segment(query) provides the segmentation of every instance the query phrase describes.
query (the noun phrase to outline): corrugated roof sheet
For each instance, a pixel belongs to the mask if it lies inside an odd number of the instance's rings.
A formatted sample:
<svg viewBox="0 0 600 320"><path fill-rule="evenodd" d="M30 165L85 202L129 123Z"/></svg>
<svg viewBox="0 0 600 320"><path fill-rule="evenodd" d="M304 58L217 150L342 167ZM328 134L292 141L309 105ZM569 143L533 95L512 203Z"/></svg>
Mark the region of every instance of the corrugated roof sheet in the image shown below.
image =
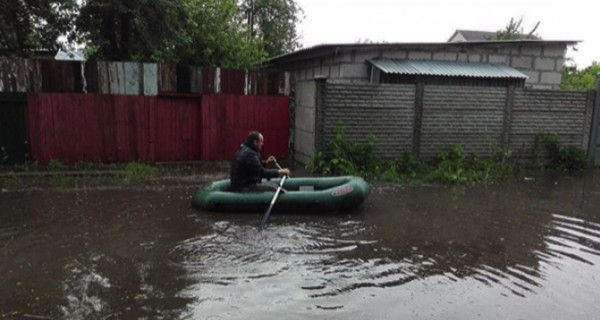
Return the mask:
<svg viewBox="0 0 600 320"><path fill-rule="evenodd" d="M455 61L437 61L417 60L395 59L370 59L367 61L385 73L392 74L424 75L441 76L450 76L454 77L458 76L467 77L494 78L512 78L527 79L527 76L513 68L503 64L472 63Z"/></svg>

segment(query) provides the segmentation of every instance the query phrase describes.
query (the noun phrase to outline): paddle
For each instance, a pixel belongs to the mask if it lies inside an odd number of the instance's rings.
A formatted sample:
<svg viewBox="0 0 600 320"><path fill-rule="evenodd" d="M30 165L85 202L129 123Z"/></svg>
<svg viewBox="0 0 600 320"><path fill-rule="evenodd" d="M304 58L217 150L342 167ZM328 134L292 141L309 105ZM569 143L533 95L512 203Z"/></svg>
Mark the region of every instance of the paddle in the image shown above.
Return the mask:
<svg viewBox="0 0 600 320"><path fill-rule="evenodd" d="M260 222L259 229L260 232L264 227L265 226L268 219L271 211L281 190L285 180L288 176L283 176L280 182L278 189L277 189L273 198L266 212Z"/></svg>

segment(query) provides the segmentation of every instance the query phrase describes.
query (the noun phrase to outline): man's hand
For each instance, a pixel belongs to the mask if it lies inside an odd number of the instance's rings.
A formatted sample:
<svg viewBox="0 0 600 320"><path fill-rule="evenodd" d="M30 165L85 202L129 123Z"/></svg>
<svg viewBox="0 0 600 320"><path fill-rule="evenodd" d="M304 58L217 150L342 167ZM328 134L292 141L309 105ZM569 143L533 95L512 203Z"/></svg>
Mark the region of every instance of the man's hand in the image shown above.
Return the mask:
<svg viewBox="0 0 600 320"><path fill-rule="evenodd" d="M277 162L276 158L275 157L271 155L271 156L268 157L267 162L267 163L272 162Z"/></svg>
<svg viewBox="0 0 600 320"><path fill-rule="evenodd" d="M279 169L278 172L280 176L289 176L290 174L290 170L287 168L282 168L284 169Z"/></svg>

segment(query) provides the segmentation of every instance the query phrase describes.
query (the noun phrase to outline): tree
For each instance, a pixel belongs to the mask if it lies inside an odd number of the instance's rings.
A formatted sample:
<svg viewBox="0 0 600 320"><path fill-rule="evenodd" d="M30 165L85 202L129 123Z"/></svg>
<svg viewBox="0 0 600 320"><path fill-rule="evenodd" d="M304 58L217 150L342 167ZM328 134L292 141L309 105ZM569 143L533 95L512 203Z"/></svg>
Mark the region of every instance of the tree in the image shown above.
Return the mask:
<svg viewBox="0 0 600 320"><path fill-rule="evenodd" d="M244 38L243 32L236 24L238 8L234 0L90 0L83 7L77 22L79 41L85 41L89 57L107 60L127 60L191 64L237 68L250 67L266 57L261 48L261 42L251 43Z"/></svg>
<svg viewBox="0 0 600 320"><path fill-rule="evenodd" d="M255 67L268 57L292 51L299 46L295 27L300 10L294 0L0 0L0 53L24 55L34 49L56 49L61 44L59 39L66 39L68 45L84 47L87 58L107 60L161 62L205 65L238 68ZM248 20L241 19L243 11Z"/></svg>
<svg viewBox="0 0 600 320"><path fill-rule="evenodd" d="M42 49L53 50L59 49L65 45L59 41L60 36L66 35L72 28L73 17L77 14L78 7L75 0L2 0L0 3L0 55L27 57L33 55L33 51Z"/></svg>
<svg viewBox="0 0 600 320"><path fill-rule="evenodd" d="M85 44L88 57L109 60L126 60L143 61L174 60L173 47L178 39L179 31L185 29L186 15L180 0L131 0L127 1L119 0L89 0L84 4L76 21L77 31L73 40Z"/></svg>
<svg viewBox="0 0 600 320"><path fill-rule="evenodd" d="M576 67L563 67L562 73L562 77L561 88L565 90L590 90L594 89L596 79L600 74L600 64L597 62L593 62L590 66L582 70L577 70Z"/></svg>
<svg viewBox="0 0 600 320"><path fill-rule="evenodd" d="M269 57L277 56L283 54L291 52L300 47L299 39L296 29L296 25L301 21L302 9L296 4L295 0L241 0L240 4L241 24L245 27L248 39L252 41L258 40L263 42L264 49Z"/></svg>
<svg viewBox="0 0 600 320"><path fill-rule="evenodd" d="M494 36L488 38L487 40L541 40L541 37L535 33L540 24L539 20L534 27L528 33L524 33L524 30L522 26L523 19L522 17L518 20L513 19L515 18L511 18L508 24L502 30L498 30Z"/></svg>
<svg viewBox="0 0 600 320"><path fill-rule="evenodd" d="M244 32L237 23L238 8L235 0L186 0L185 10L187 14L186 32L182 42L178 45L181 62L235 68L247 68L254 67L267 57L263 48L262 41L250 41L244 36Z"/></svg>

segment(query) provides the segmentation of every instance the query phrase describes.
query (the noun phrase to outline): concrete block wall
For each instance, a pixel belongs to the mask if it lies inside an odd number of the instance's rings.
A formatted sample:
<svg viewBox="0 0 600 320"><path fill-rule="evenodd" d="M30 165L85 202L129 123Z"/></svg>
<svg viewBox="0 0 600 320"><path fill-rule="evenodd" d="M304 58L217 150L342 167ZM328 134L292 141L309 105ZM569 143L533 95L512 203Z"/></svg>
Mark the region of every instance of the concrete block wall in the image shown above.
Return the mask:
<svg viewBox="0 0 600 320"><path fill-rule="evenodd" d="M415 93L415 85L380 85L337 83L328 82L324 85L322 101L323 105L317 108L323 108L321 126L317 128L319 133L317 145L320 150L324 150L328 141L334 139L336 125L343 124L346 128L346 139L358 142L365 142L369 133L375 135L378 151L378 155L387 158L401 157L403 153L411 150L412 143Z"/></svg>
<svg viewBox="0 0 600 320"><path fill-rule="evenodd" d="M529 77L524 86L537 89L559 89L562 76L561 72L565 61L566 48L564 45L537 43L519 43L513 45L507 44L502 46L482 45L462 46L450 45L425 46L421 47L413 45L407 46L378 48L348 49L343 48L336 54L331 54L314 58L308 58L286 66L285 69L294 72L297 80L311 80L319 75L332 79L339 79L352 83L369 83L369 67L366 60L373 58L387 58L421 60L461 61L477 63L502 63L513 67Z"/></svg>
<svg viewBox="0 0 600 320"><path fill-rule="evenodd" d="M490 155L490 142L499 147L502 145L503 121L507 90L506 88L465 87L461 86L424 86L423 109L421 139L421 156L425 159L433 159L440 151L449 150L453 145L461 144L465 153L478 153L482 155Z"/></svg>
<svg viewBox="0 0 600 320"><path fill-rule="evenodd" d="M326 151L327 143L334 138L336 124L346 125L346 138L363 143L370 133L375 135L378 149L378 156L385 159L393 159L417 148L418 153L426 160L434 159L439 152L449 150L453 145L461 144L466 153L478 153L485 156L490 154L490 144L509 147L517 158L525 158L532 155L536 134L544 132L558 135L563 144L580 148L587 151L589 142L594 101L593 92L524 89L519 88L445 86L424 86L422 104L417 103L417 85L366 84L350 83L331 80L298 82L296 91L295 148L295 160L306 164L311 158L314 150ZM422 110L419 130L416 111L421 104Z"/></svg>
<svg viewBox="0 0 600 320"><path fill-rule="evenodd" d="M510 130L509 149L524 157L533 150L536 135L542 132L557 134L561 142L566 145L588 150L589 131L591 119L591 107L590 98L587 92L517 89L515 92Z"/></svg>

